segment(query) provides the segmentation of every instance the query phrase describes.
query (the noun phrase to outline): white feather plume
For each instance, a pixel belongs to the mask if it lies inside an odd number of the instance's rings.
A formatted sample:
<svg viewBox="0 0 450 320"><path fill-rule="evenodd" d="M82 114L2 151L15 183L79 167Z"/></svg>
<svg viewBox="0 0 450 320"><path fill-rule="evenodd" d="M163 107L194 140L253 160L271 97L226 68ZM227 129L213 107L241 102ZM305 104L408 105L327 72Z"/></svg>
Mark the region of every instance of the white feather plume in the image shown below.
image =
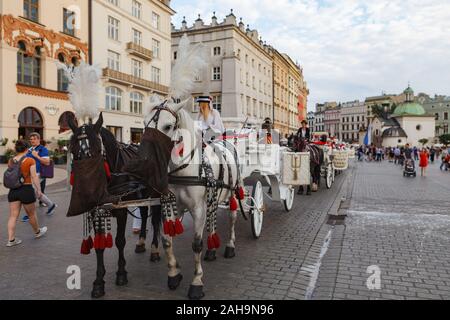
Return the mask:
<svg viewBox="0 0 450 320"><path fill-rule="evenodd" d="M68 89L70 101L74 109L77 118L83 121L87 118L95 119L99 114L101 82L100 80L101 74L101 70L99 66L92 66L83 62L79 66L71 68L61 63L57 63L58 67L64 71L69 81L69 85Z"/></svg>
<svg viewBox="0 0 450 320"><path fill-rule="evenodd" d="M195 45L191 45L188 35L184 34L180 41L177 52L177 58L172 68L171 77L171 84L169 94L172 98L181 99L191 94L195 81L195 76L200 76L209 63L209 54L206 46L201 43Z"/></svg>

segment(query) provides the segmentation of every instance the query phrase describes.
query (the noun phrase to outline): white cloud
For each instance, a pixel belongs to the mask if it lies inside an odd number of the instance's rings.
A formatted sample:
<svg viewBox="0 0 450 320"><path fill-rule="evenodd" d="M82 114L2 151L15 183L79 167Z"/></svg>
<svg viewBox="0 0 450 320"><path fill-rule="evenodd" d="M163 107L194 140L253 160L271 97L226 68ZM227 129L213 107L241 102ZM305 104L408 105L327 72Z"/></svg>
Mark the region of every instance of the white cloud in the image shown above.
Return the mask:
<svg viewBox="0 0 450 320"><path fill-rule="evenodd" d="M309 109L313 108L315 103L329 100L346 101L379 94L383 91L395 93L401 92L410 80L416 92L438 93L450 95L450 1L432 0L281 0L230 0L226 1L210 0L174 0L172 5L178 13L174 18L175 25L179 26L184 15L191 25L199 12L205 21L209 22L214 10L220 21L233 7L236 17L242 17L245 24L257 29L262 37L280 51L288 53L294 60L298 60L304 69L304 74L311 91Z"/></svg>

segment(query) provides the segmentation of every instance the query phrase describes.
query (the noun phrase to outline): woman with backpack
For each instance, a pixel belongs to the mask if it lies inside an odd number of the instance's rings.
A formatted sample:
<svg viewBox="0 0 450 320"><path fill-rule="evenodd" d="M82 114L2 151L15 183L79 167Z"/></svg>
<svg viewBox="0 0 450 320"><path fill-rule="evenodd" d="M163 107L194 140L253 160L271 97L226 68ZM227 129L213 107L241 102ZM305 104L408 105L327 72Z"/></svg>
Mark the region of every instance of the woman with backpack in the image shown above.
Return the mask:
<svg viewBox="0 0 450 320"><path fill-rule="evenodd" d="M29 222L31 225L35 234L35 238L41 238L47 231L47 227L40 228L37 220L35 203L37 198L40 198L41 192L40 182L36 172L36 163L34 159L27 157L28 147L27 143L23 140L18 140L15 145L15 150L17 154L14 158L9 161L8 165L8 169L4 177L4 185L10 189L8 196L8 200L10 207L10 215L8 223L8 240L7 247L12 247L21 244L21 240L15 237L16 224L22 207L23 206L29 218Z"/></svg>

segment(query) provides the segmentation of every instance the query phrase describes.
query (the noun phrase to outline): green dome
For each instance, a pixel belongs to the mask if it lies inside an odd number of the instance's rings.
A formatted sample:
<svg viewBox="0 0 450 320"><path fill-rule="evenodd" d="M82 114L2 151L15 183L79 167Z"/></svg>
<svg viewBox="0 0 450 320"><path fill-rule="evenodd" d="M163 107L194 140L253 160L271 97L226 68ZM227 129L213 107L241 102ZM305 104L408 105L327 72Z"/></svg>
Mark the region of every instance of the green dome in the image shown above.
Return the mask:
<svg viewBox="0 0 450 320"><path fill-rule="evenodd" d="M412 102L408 102L403 104L402 104L397 107L394 112L394 116L405 116L409 115L416 116L421 116L426 114L425 110L422 105Z"/></svg>

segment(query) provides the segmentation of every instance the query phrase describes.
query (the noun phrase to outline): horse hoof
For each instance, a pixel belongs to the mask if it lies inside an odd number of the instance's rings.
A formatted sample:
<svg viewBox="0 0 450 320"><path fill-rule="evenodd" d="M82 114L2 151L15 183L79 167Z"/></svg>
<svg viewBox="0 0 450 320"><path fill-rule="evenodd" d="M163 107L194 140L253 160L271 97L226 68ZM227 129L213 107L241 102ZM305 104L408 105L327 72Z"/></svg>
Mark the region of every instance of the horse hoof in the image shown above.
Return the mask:
<svg viewBox="0 0 450 320"><path fill-rule="evenodd" d="M128 284L127 273L119 274L118 272L116 275L116 285L119 286L124 286Z"/></svg>
<svg viewBox="0 0 450 320"><path fill-rule="evenodd" d="M184 277L180 274L179 274L174 277L168 277L168 286L170 290L176 290L179 286L183 278Z"/></svg>
<svg viewBox="0 0 450 320"><path fill-rule="evenodd" d="M309 196L313 195L312 194L311 191L308 191L306 195Z"/></svg>
<svg viewBox="0 0 450 320"><path fill-rule="evenodd" d="M146 250L145 244L141 244L143 245L136 245L135 252L135 253L139 254L140 253L144 253Z"/></svg>
<svg viewBox="0 0 450 320"><path fill-rule="evenodd" d="M204 261L206 261L211 262L216 260L216 251L214 250L207 250L205 254Z"/></svg>
<svg viewBox="0 0 450 320"><path fill-rule="evenodd" d="M151 253L150 260L152 262L159 262L161 259L159 253Z"/></svg>
<svg viewBox="0 0 450 320"><path fill-rule="evenodd" d="M191 300L198 300L202 299L205 295L203 292L203 286L199 286L191 285L190 286L188 294L188 298Z"/></svg>
<svg viewBox="0 0 450 320"><path fill-rule="evenodd" d="M298 190L297 195L303 195L303 191L299 191Z"/></svg>
<svg viewBox="0 0 450 320"><path fill-rule="evenodd" d="M227 246L225 250L225 252L224 257L228 259L235 257L235 248L229 247Z"/></svg>
<svg viewBox="0 0 450 320"><path fill-rule="evenodd" d="M98 285L94 284L93 289L91 293L91 297L94 299L98 299L104 296L105 296L104 284Z"/></svg>

